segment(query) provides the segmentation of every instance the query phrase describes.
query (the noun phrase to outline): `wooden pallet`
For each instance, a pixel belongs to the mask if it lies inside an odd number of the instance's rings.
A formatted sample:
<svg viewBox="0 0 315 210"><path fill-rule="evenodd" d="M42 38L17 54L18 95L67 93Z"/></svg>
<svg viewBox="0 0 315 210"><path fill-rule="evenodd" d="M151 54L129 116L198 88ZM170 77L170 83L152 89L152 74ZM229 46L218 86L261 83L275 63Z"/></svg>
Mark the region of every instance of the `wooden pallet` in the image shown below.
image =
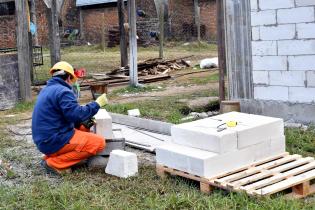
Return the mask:
<svg viewBox="0 0 315 210"><path fill-rule="evenodd" d="M264 196L273 194L284 191L291 191L285 196L296 198L302 198L315 193L315 167L315 163L314 158L308 157L304 158L299 155L291 155L288 153L283 153L283 154L271 157L262 161L255 162L255 163L214 177L206 178L194 175L181 171L160 165L155 166L158 175L163 178L168 174L179 176L194 180L200 182L200 190L209 194L214 187L236 192L245 191L248 195L259 196Z"/></svg>

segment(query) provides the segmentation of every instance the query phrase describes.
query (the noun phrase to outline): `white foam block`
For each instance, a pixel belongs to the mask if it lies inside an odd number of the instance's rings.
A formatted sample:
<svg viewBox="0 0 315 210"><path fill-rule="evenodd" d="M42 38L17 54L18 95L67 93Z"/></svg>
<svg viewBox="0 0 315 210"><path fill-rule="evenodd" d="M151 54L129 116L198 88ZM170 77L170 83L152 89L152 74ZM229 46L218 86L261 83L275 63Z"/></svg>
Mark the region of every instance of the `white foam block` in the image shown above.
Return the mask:
<svg viewBox="0 0 315 210"><path fill-rule="evenodd" d="M220 174L226 172L254 163L256 161L262 160L268 157L282 153L281 151L270 151L270 140L243 149L220 155L212 152L208 152L203 150L197 149L175 144L169 144L161 146L156 149L156 159L157 163L163 165L179 170L203 177L209 178Z"/></svg>
<svg viewBox="0 0 315 210"><path fill-rule="evenodd" d="M185 123L179 125L175 125L171 127L172 142L174 143L191 147L221 154L228 152L233 151L237 149L237 135L236 131L228 129L223 130L219 132L217 127L223 123L222 121L214 120L211 118L205 118L207 119L198 120L193 122Z"/></svg>
<svg viewBox="0 0 315 210"><path fill-rule="evenodd" d="M94 117L95 117L96 123L95 129L95 133L102 136L106 139L113 139L112 123L112 119L111 117L105 109L100 109Z"/></svg>
<svg viewBox="0 0 315 210"><path fill-rule="evenodd" d="M138 163L136 154L133 153L120 150L113 150L110 154L109 160L107 166L105 170L106 173L109 174L123 178L125 178L136 175L138 171Z"/></svg>

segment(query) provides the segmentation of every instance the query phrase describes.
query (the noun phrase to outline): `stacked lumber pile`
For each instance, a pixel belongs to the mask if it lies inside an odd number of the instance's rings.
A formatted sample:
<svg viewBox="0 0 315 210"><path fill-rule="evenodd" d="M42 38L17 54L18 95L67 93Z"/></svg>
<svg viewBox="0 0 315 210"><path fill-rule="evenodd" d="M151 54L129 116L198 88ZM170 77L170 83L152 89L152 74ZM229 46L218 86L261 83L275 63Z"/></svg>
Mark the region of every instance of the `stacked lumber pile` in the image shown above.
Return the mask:
<svg viewBox="0 0 315 210"><path fill-rule="evenodd" d="M190 67L190 64L185 61L186 58L190 57L192 56L187 57L179 58L171 60L166 60L158 58L154 59L150 59L143 62L138 63L138 76L159 75L165 75L171 72L176 70L180 70L187 67ZM109 76L115 76L120 75L129 76L129 66L128 66L120 68L116 69L115 69L108 73L106 74Z"/></svg>

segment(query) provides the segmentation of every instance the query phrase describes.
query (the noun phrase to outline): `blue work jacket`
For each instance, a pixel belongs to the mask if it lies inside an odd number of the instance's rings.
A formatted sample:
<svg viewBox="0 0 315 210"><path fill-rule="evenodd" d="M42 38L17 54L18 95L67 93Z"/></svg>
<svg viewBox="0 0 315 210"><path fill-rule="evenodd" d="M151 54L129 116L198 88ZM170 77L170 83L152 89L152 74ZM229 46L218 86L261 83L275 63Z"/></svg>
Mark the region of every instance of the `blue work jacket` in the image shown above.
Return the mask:
<svg viewBox="0 0 315 210"><path fill-rule="evenodd" d="M68 143L74 134L74 125L80 123L93 117L101 107L96 102L92 102L84 106L80 106L75 96L71 86L61 79L62 78L54 77L47 82L47 86L42 90L38 96L34 109L32 117L32 134L34 142L39 150L43 153L48 155L56 152L61 149L64 145Z"/></svg>

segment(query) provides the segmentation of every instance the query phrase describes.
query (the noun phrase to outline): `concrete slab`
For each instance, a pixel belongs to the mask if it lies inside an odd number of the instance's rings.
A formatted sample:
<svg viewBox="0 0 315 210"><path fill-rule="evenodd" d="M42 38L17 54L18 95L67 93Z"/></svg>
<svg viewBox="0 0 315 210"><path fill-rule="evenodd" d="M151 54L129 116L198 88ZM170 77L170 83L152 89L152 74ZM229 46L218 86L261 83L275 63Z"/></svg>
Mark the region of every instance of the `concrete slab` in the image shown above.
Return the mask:
<svg viewBox="0 0 315 210"><path fill-rule="evenodd" d="M108 112L104 109L100 109L94 117L95 117L96 123L95 129L95 133L102 136L106 139L113 139L112 124L112 119Z"/></svg>
<svg viewBox="0 0 315 210"><path fill-rule="evenodd" d="M113 150L110 154L109 160L107 166L105 170L106 173L109 174L123 178L125 178L136 175L138 172L138 162L137 157L135 153L128 152L120 150Z"/></svg>

